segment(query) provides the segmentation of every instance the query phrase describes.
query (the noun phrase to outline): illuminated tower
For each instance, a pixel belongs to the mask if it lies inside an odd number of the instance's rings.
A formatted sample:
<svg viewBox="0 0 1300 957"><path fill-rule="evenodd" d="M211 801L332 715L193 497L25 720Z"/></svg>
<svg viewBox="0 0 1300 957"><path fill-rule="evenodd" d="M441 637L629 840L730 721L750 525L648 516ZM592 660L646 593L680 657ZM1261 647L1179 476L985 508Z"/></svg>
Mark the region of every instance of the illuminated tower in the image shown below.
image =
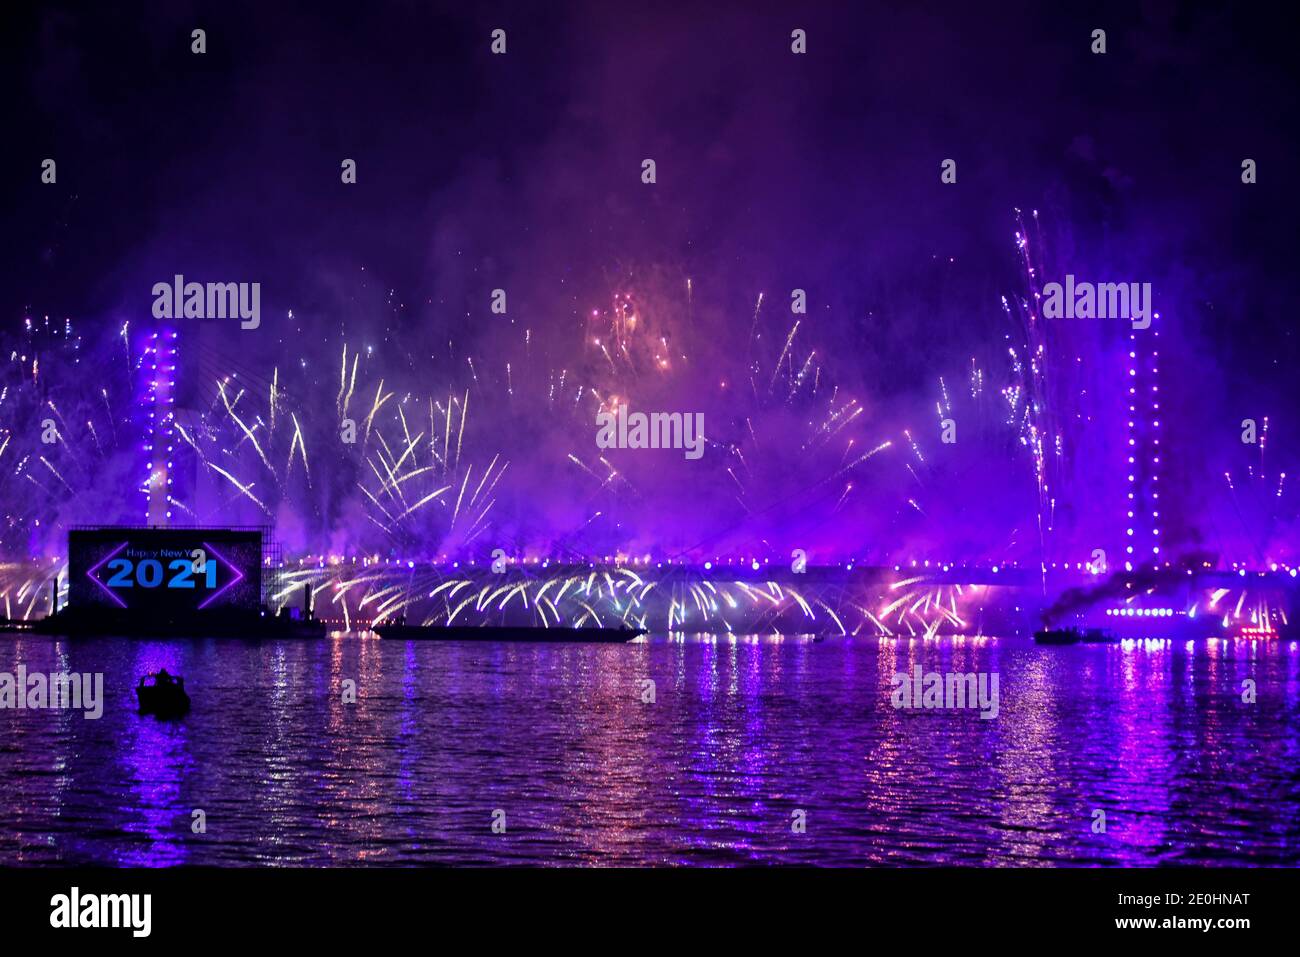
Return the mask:
<svg viewBox="0 0 1300 957"><path fill-rule="evenodd" d="M1123 474L1126 478L1125 570L1150 568L1162 561L1160 518L1160 474L1162 469L1161 410L1159 383L1159 314L1155 314L1150 327L1144 330L1130 330L1128 351L1127 436Z"/></svg>
<svg viewBox="0 0 1300 957"><path fill-rule="evenodd" d="M166 526L171 516L171 472L176 422L174 388L178 344L176 331L164 330L151 334L146 345L142 368L145 375L146 389L143 399L145 410L145 444L146 473L144 485L146 524L153 526Z"/></svg>

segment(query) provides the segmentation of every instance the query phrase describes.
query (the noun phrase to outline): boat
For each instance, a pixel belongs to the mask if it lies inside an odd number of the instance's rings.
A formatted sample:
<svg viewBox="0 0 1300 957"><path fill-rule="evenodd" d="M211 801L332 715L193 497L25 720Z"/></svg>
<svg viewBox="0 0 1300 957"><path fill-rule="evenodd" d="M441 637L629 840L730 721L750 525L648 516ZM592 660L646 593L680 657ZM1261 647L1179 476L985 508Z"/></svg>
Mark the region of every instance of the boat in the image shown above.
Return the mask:
<svg viewBox="0 0 1300 957"><path fill-rule="evenodd" d="M178 718L189 712L191 701L185 690L183 677L170 675L164 668L157 673L142 676L136 689L140 715L153 715L160 718Z"/></svg>
<svg viewBox="0 0 1300 957"><path fill-rule="evenodd" d="M119 613L115 610L103 609L76 614L67 609L34 621L26 630L34 634L79 638L114 637L144 639L199 638L234 638L257 640L324 638L327 631L325 623L318 620L271 614L187 615L147 617Z"/></svg>
<svg viewBox="0 0 1300 957"><path fill-rule="evenodd" d="M263 605L257 612L238 609L197 612L143 613L125 608L79 607L66 605L43 618L21 623L0 620L0 631L23 630L35 634L65 637L112 637L149 639L192 638L236 638L248 640L267 640L324 638L327 633L326 623L314 616L309 586L304 586L302 607L285 605L274 614Z"/></svg>
<svg viewBox="0 0 1300 957"><path fill-rule="evenodd" d="M1279 622L1270 621L1262 624L1245 624L1238 627L1230 634L1231 637L1242 640L1276 640L1289 637L1290 629L1285 625Z"/></svg>
<svg viewBox="0 0 1300 957"><path fill-rule="evenodd" d="M1082 628L1074 626L1057 628L1045 628L1035 632L1034 637L1036 643L1051 645L1069 645L1083 643L1112 643L1116 641L1115 636L1105 629L1093 627Z"/></svg>
<svg viewBox="0 0 1300 957"><path fill-rule="evenodd" d="M645 634L646 628L567 627L563 626L542 627L534 626L413 626L399 620L393 623L374 626L372 630L382 639L395 640L469 641L484 642L532 642L623 643Z"/></svg>

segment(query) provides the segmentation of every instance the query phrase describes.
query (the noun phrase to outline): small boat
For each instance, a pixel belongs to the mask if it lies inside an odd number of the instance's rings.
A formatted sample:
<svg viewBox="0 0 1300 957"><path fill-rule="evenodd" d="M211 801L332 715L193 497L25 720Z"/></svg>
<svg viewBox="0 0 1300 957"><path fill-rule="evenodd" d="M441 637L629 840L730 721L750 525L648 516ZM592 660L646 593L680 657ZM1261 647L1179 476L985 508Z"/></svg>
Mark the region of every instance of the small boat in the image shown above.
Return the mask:
<svg viewBox="0 0 1300 957"><path fill-rule="evenodd" d="M1278 622L1267 622L1263 624L1248 624L1240 626L1230 635L1234 638L1245 640L1275 640L1288 637L1290 629Z"/></svg>
<svg viewBox="0 0 1300 957"><path fill-rule="evenodd" d="M400 620L392 624L384 624L372 628L381 639L398 640L472 641L481 642L534 642L622 643L647 633L645 628L632 628L569 627L561 626L543 627L529 626L519 627L497 626L412 626Z"/></svg>
<svg viewBox="0 0 1300 957"><path fill-rule="evenodd" d="M1034 632L1035 643L1051 645L1069 645L1081 643L1112 643L1116 640L1114 635L1102 628L1091 627L1081 628L1074 626L1059 628L1047 628Z"/></svg>
<svg viewBox="0 0 1300 957"><path fill-rule="evenodd" d="M1045 628L1034 633L1035 642L1039 644L1058 645L1066 645L1078 643L1080 639L1079 629L1071 627L1065 628Z"/></svg>
<svg viewBox="0 0 1300 957"><path fill-rule="evenodd" d="M189 712L191 701L185 690L183 677L170 675L164 668L157 673L142 677L136 689L140 715L152 714L160 718L178 718Z"/></svg>

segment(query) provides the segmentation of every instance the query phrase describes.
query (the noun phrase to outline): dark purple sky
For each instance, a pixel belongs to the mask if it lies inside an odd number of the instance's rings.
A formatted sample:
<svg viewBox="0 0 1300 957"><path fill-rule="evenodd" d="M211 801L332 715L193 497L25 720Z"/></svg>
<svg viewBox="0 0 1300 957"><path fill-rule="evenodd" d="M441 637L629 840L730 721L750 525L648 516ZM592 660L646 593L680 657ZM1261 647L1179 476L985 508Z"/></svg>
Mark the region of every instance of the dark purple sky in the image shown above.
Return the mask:
<svg viewBox="0 0 1300 957"><path fill-rule="evenodd" d="M691 5L677 14L625 3L492 5L468 15L459 4L376 4L324 17L317 6L167 3L139 9L54 3L6 13L8 161L3 306L84 315L135 305L164 258L194 271L265 275L266 296L283 305L326 295L320 272L364 262L409 301L478 299L485 267L507 272L544 293L557 273L599 272L614 258L678 261L695 275L721 272L741 289L780 288L793 276L825 302L878 313L911 288L930 256L957 257L971 291L997 284L1012 206L1044 208L1085 243L1107 243L1116 257L1161 256L1225 286L1216 308L1246 358L1262 336L1272 350L1291 327L1258 312L1288 302L1295 200L1287 180L1295 126L1294 72L1285 39L1262 18L1196 4L1117 4L1112 13L1070 14L1031 4L979 13L960 4L904 11L859 4L813 4L811 12L755 3ZM360 187L340 189L337 162L346 155L360 161ZM38 162L48 154L59 159L60 184L37 189ZM642 190L635 174L644 155L658 160L659 188ZM1242 190L1236 169L1244 155L1260 161L1260 184ZM487 34L498 24L510 32L508 56L489 56ZM938 160L959 160L959 187L939 188ZM797 24L810 32L810 54L791 56L788 33ZM1109 54L1090 55L1087 34L1098 24L1108 30ZM197 24L209 31L207 56L190 55L188 33Z"/></svg>

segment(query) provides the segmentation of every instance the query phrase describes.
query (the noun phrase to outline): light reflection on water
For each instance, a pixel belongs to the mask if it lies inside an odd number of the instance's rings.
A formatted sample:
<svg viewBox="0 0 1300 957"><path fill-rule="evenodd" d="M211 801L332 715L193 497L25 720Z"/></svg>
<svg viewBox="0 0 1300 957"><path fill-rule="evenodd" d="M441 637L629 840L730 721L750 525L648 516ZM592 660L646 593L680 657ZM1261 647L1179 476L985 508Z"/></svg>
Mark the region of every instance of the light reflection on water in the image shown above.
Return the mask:
<svg viewBox="0 0 1300 957"><path fill-rule="evenodd" d="M1129 641L1120 646L1038 647L1022 639L653 638L619 646L389 642L351 635L314 642L64 640L0 635L0 670L105 672L105 716L96 722L62 711L0 711L0 863L212 864L611 863L985 864L1300 863L1300 719L1297 651L1292 643ZM1000 676L999 717L983 721L976 710L897 711L890 705L891 677L918 664L928 671L995 672ZM138 675L161 667L184 675L195 706L182 723L136 716L133 688ZM192 810L206 812L207 834L191 833ZM1257 703L1241 702L1244 679L1256 682ZM342 704L346 680L356 681L358 704ZM491 833L495 809L506 812L506 833ZM791 831L794 811L806 811L807 833ZM1106 811L1106 833L1092 833L1095 809ZM644 678L655 681L655 703L642 703Z"/></svg>

